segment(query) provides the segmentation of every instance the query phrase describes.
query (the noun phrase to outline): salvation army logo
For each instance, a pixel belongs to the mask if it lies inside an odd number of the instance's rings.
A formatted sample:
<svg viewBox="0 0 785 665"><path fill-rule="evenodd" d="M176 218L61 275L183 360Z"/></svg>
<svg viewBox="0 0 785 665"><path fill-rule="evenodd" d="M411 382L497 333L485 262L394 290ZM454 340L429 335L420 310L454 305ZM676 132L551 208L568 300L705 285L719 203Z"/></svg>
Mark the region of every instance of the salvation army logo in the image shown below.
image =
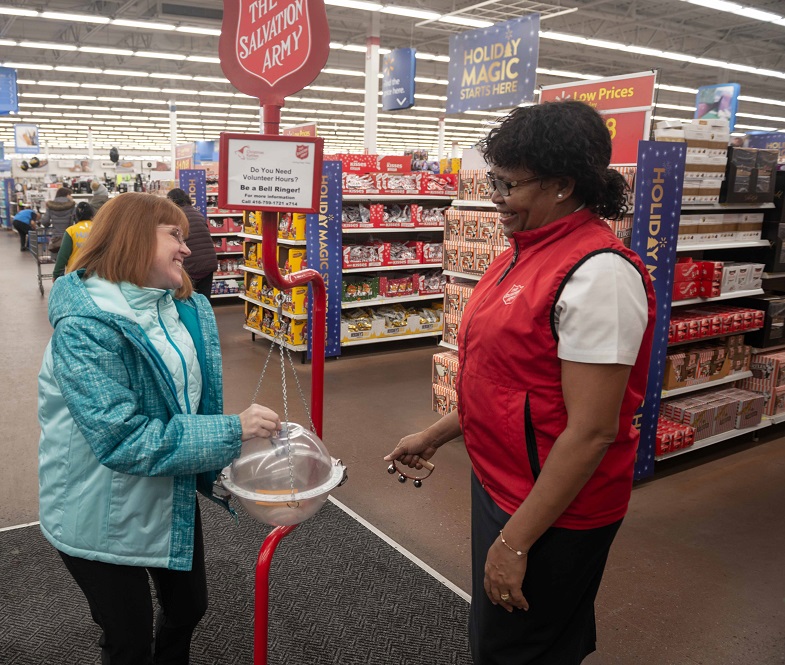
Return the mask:
<svg viewBox="0 0 785 665"><path fill-rule="evenodd" d="M257 160L260 156L264 154L262 151L252 150L250 146L246 145L235 151L235 155L239 158L243 160L249 161L253 161Z"/></svg>
<svg viewBox="0 0 785 665"><path fill-rule="evenodd" d="M303 145L297 145L295 151L295 155L297 159L307 159L309 155L309 144Z"/></svg>
<svg viewBox="0 0 785 665"><path fill-rule="evenodd" d="M513 285L503 297L503 301L505 305L510 305L524 289L524 285Z"/></svg>

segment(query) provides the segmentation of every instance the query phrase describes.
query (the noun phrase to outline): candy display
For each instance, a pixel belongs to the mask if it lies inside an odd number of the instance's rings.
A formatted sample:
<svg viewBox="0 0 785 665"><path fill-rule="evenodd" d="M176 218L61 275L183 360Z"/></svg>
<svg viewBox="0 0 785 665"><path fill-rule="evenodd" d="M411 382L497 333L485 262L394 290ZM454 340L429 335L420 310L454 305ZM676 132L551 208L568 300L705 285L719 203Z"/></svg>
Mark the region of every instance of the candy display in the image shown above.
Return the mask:
<svg viewBox="0 0 785 665"><path fill-rule="evenodd" d="M715 305L705 305L697 308L680 308L672 311L668 339L669 344L678 343L731 333L758 329L763 326L764 318L762 311L747 308Z"/></svg>
<svg viewBox="0 0 785 665"><path fill-rule="evenodd" d="M695 430L693 427L679 423L660 417L658 420L656 437L655 442L655 455L659 456L692 446L695 441Z"/></svg>
<svg viewBox="0 0 785 665"><path fill-rule="evenodd" d="M745 345L743 335L735 335L712 342L675 348L667 355L663 389L670 390L695 385L727 377L734 372L749 370L752 353L751 347Z"/></svg>
<svg viewBox="0 0 785 665"><path fill-rule="evenodd" d="M374 299L379 296L379 289L380 279L378 276L366 275L347 275L343 277L342 298L342 302L353 302Z"/></svg>
<svg viewBox="0 0 785 665"><path fill-rule="evenodd" d="M785 412L785 352L773 352L753 355L751 361L750 367L754 377L746 379L740 383L740 387L759 393L764 399L765 413L770 416Z"/></svg>
<svg viewBox="0 0 785 665"><path fill-rule="evenodd" d="M240 284L237 280L230 279L228 280L214 280L211 286L211 295L224 295L240 293L241 289Z"/></svg>

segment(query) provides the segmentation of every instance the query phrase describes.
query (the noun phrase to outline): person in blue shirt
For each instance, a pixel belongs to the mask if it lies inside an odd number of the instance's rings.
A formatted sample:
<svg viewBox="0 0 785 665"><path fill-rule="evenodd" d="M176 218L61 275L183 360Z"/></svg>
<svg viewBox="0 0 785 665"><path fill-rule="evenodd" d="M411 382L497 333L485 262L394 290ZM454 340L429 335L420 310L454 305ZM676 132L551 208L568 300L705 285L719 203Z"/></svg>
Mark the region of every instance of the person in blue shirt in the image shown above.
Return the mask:
<svg viewBox="0 0 785 665"><path fill-rule="evenodd" d="M242 440L270 436L281 427L277 413L256 403L238 415L224 415L221 353L216 321L208 299L193 292L182 262L191 253L185 242L189 224L183 211L166 198L144 193L126 193L105 203L71 271L54 282L49 299L49 317L54 329L39 375L39 511L41 532L58 553L86 598L94 621L101 627L102 664L131 665L189 662L191 635L207 609L207 590L202 529L196 491L225 504L212 490L218 471L240 455ZM160 610L155 632L149 579L155 586Z"/></svg>
<svg viewBox="0 0 785 665"><path fill-rule="evenodd" d="M25 251L27 248L27 236L30 230L37 228L35 223L38 218L37 213L31 209L22 209L13 218L13 225L19 234L21 246L19 251Z"/></svg>

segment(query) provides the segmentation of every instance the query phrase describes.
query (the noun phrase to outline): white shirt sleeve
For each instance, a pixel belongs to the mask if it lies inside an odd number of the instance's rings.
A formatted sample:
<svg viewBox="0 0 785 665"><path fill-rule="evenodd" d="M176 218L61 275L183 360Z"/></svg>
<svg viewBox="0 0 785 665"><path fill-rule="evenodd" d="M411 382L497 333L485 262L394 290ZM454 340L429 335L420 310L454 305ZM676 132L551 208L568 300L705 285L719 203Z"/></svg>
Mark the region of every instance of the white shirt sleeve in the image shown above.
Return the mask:
<svg viewBox="0 0 785 665"><path fill-rule="evenodd" d="M603 252L590 258L575 271L564 287L555 307L554 322L558 337L558 357L563 360L586 363L635 365L648 320L648 305L645 287L640 273L627 259L613 252Z"/></svg>

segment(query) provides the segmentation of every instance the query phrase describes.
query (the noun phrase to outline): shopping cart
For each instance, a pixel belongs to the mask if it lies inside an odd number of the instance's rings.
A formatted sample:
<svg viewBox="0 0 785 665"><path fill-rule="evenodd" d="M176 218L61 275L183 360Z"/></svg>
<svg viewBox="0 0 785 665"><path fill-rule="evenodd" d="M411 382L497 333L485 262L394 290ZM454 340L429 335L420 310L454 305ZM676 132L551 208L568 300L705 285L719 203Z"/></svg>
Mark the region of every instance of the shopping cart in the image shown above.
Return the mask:
<svg viewBox="0 0 785 665"><path fill-rule="evenodd" d="M35 229L32 229L28 234L28 249L36 259L37 267L37 276L39 289L42 296L44 295L43 280L49 280L53 278L52 272L45 273L41 267L48 264L54 264L56 260L56 251L53 255L49 248L53 232L52 227L43 227L39 226Z"/></svg>

